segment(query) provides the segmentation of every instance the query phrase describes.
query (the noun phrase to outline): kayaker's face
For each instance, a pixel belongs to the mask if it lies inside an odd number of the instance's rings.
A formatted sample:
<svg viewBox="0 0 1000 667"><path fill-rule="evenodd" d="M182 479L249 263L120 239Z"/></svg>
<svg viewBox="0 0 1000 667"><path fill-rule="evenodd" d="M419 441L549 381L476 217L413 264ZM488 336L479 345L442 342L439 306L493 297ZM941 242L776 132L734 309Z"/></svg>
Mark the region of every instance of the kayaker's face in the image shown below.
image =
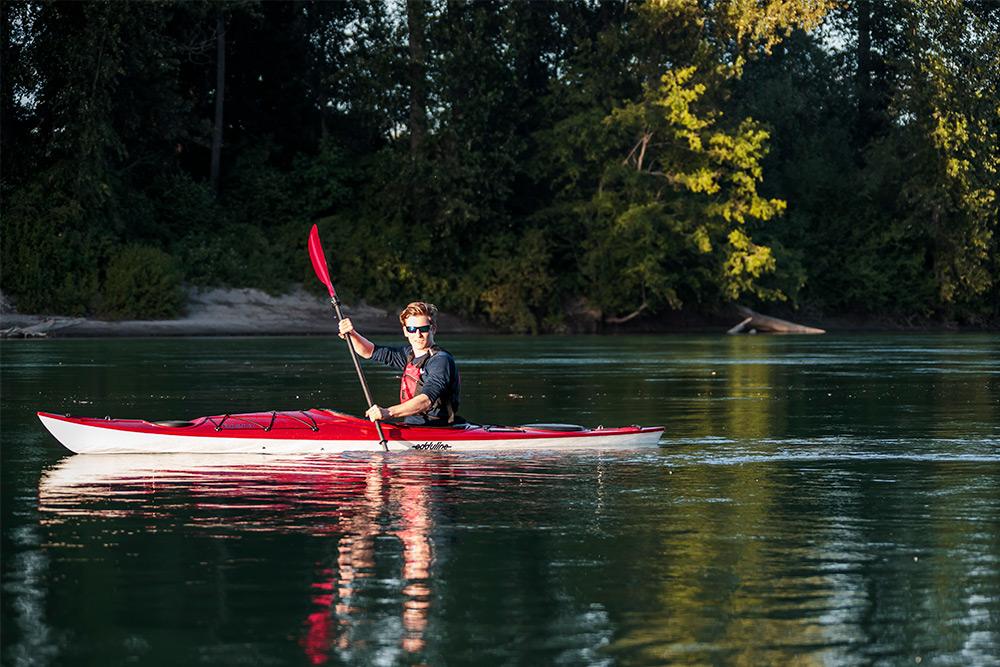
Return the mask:
<svg viewBox="0 0 1000 667"><path fill-rule="evenodd" d="M415 352L420 352L429 348L433 345L433 338L436 328L430 323L430 319L427 316L415 315L407 318L404 325L403 330L404 335L411 345Z"/></svg>

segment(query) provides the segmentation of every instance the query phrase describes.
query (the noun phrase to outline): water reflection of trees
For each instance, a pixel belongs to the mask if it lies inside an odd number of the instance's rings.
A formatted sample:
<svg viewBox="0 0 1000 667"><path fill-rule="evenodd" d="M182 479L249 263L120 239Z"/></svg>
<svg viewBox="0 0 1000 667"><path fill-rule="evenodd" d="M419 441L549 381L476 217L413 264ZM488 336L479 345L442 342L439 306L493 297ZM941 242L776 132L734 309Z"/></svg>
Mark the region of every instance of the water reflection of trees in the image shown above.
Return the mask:
<svg viewBox="0 0 1000 667"><path fill-rule="evenodd" d="M269 549L253 544L254 556L271 558L268 574L289 570L285 579L252 590L285 599L286 609L272 611L260 600L242 607L235 599L248 584L247 572L227 573L230 556L218 556L218 590L201 586L219 607L205 614L222 635L244 632L238 612L249 609L287 633L271 640L315 664L346 662L471 662L484 655L499 661L590 664L608 659L641 664L866 663L877 659L910 660L931 648L945 662L993 655L999 642L987 614L996 604L996 478L982 462L837 459L835 448L804 462L761 444L750 456L741 443L699 450L546 461L429 456L343 457L282 463L261 456L242 463L159 466L156 470L78 468L106 457L76 457L46 474L38 491L46 542L79 540L89 517L113 531L178 529L178 543L205 534L221 552L239 548L234 536L297 534ZM173 581L189 575L171 561L212 559L197 548L149 560L142 566ZM124 562L119 546L115 565L86 564L101 577ZM172 597L167 612L190 603L190 592ZM49 569L63 575L65 566L55 559ZM176 619L161 611L166 628ZM96 584L84 592L95 599Z"/></svg>

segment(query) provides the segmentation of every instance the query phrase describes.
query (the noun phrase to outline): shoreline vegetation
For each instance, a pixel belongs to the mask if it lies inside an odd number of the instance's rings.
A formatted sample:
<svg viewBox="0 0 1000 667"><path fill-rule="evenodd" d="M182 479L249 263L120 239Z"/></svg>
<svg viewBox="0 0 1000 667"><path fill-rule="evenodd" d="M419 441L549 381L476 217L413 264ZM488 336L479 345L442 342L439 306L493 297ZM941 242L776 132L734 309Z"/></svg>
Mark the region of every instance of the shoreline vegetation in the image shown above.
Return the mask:
<svg viewBox="0 0 1000 667"><path fill-rule="evenodd" d="M190 289L243 288L266 294L320 293L305 259L308 229L319 227L333 280L346 303L392 307L418 294L467 325L498 333L728 331L746 320L737 307L830 331L995 329L1000 323L1000 86L1000 4L979 2L790 0L746 3L564 0L560 2L472 2L361 0L334 2L131 2L5 0L0 17L0 154L1 201L0 288L21 313L53 313L64 318L8 324L59 335L322 333L331 325L318 313L251 295L249 314L230 312L237 304L190 301Z"/></svg>
<svg viewBox="0 0 1000 667"><path fill-rule="evenodd" d="M72 338L135 337L335 335L336 324L327 299L298 287L286 294L273 295L251 288L190 289L185 314L178 318L108 320L89 317L18 313L0 296L0 338ZM574 312L569 318L563 334L681 334L685 333L750 334L793 334L880 332L998 331L996 324L973 327L931 320L907 321L890 318L826 317L778 313L797 321L776 320L766 315L737 306L710 314L677 311L634 319L626 323L601 322L592 312ZM372 306L362 301L352 306L343 306L345 316L351 317L362 331L380 335L398 333L397 308ZM440 313L439 327L443 335L493 335L500 333L493 327L449 313ZM784 325L801 326L812 331L782 330Z"/></svg>

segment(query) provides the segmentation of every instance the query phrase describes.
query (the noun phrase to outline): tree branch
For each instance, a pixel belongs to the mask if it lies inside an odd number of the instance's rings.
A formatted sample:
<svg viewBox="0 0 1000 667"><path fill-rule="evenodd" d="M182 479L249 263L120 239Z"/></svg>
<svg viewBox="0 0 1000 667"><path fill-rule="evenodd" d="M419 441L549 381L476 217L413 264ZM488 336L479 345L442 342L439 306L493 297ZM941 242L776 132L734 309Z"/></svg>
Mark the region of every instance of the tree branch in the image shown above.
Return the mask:
<svg viewBox="0 0 1000 667"><path fill-rule="evenodd" d="M652 133L646 132L643 136L641 143L641 150L637 161L636 168L637 171L642 171L642 167L646 150L649 143L652 137Z"/></svg>
<svg viewBox="0 0 1000 667"><path fill-rule="evenodd" d="M638 150L639 152L638 158L636 160L636 171L642 171L642 167L646 150L653 136L652 132L645 131L640 139L633 147L627 156L622 160L622 165L627 165L635 155Z"/></svg>
<svg viewBox="0 0 1000 667"><path fill-rule="evenodd" d="M630 321L647 309L648 303L644 300L642 304L634 312L622 317L614 317L606 318L605 322L612 324L621 324Z"/></svg>

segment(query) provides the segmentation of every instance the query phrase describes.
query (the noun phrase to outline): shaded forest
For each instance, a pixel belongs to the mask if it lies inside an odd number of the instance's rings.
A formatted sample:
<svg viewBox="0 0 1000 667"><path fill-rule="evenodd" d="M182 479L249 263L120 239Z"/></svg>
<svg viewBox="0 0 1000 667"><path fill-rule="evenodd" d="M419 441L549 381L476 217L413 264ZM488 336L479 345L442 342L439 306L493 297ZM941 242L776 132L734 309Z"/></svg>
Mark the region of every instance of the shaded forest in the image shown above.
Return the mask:
<svg viewBox="0 0 1000 667"><path fill-rule="evenodd" d="M536 2L431 0L312 2L47 2L3 0L1 21L2 290L22 312L170 318L183 310L185 286L255 287L279 293L300 282L317 289L304 249L309 225L318 222L343 299L390 305L416 297L512 332L560 331L581 318L602 324L641 321L676 309L706 314L737 302L771 311L995 326L1000 319L997 189L1000 184L1000 4L982 1L685 0Z"/></svg>

